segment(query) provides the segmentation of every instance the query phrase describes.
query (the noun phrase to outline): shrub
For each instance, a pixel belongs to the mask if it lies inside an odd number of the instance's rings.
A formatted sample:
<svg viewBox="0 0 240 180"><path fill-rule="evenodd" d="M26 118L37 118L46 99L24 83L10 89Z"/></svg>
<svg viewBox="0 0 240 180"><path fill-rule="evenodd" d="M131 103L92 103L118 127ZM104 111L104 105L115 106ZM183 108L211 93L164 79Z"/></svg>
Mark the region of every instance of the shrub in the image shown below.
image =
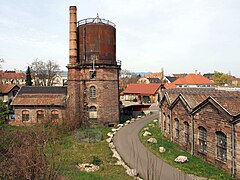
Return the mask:
<svg viewBox="0 0 240 180"><path fill-rule="evenodd" d="M102 164L102 160L97 156L92 156L92 160L91 164L93 164L99 166Z"/></svg>

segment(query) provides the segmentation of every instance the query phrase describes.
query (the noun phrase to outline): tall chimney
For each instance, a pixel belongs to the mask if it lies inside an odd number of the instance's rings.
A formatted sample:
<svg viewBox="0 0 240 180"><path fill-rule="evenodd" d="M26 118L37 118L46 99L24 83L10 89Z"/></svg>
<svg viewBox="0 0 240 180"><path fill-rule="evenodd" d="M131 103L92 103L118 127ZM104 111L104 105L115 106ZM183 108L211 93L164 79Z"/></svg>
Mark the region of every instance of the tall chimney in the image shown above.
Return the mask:
<svg viewBox="0 0 240 180"><path fill-rule="evenodd" d="M70 15L69 38L69 63L72 64L76 64L77 62L77 13L76 15L77 10L76 6L70 6L69 11L70 11Z"/></svg>

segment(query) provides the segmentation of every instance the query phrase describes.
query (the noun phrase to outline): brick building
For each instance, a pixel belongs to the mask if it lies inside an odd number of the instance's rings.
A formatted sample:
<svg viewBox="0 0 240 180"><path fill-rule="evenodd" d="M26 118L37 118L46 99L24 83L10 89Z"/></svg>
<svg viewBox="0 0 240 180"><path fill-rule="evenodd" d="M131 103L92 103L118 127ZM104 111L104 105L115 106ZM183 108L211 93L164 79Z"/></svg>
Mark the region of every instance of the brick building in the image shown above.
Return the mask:
<svg viewBox="0 0 240 180"><path fill-rule="evenodd" d="M213 164L218 166L234 176L240 177L240 133L240 105L239 107L240 99L240 92L232 92L216 90L211 88L178 88L174 89L166 89L160 103L160 126L164 135L172 141L176 142L184 149L188 151L192 154L200 157Z"/></svg>
<svg viewBox="0 0 240 180"><path fill-rule="evenodd" d="M58 112L59 122L65 122L69 127L74 128L81 126L106 125L113 125L119 121L119 77L120 63L116 61L116 33L115 24L107 20L98 17L85 19L77 22L77 8L71 5L70 10L69 52L68 77L67 88L63 87L58 87L54 88L46 87L45 94L42 94L41 87L23 87L11 104L15 107L16 121L33 122L35 123L38 116L37 112L44 106L46 109L40 112L47 113L47 109L50 110L50 114ZM32 101L32 98L37 98L36 101ZM24 113L28 113L30 115L24 115ZM51 95L55 95L56 96L51 98ZM63 92L63 88L67 92ZM22 99L26 104L21 101Z"/></svg>

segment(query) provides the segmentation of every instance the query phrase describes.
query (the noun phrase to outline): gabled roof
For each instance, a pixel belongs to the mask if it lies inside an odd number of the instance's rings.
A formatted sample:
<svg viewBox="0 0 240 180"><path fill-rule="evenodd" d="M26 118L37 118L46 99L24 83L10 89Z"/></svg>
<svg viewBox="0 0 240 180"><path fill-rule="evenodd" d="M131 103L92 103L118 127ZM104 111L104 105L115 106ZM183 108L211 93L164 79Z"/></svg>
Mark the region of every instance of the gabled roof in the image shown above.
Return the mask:
<svg viewBox="0 0 240 180"><path fill-rule="evenodd" d="M169 84L166 84L165 88L175 88L177 84L178 85L211 85L215 84L215 83L203 76L199 74L189 74L185 77L181 77L179 78L175 81Z"/></svg>
<svg viewBox="0 0 240 180"><path fill-rule="evenodd" d="M41 87L30 86L26 86L21 88L17 95L13 100L11 104L11 105L16 106L65 106L65 105L67 98L67 87L56 87L58 86L52 87L45 87L41 86Z"/></svg>
<svg viewBox="0 0 240 180"><path fill-rule="evenodd" d="M13 84L0 84L0 93L4 94L8 94L14 87L18 87L19 89L21 88L17 85Z"/></svg>
<svg viewBox="0 0 240 180"><path fill-rule="evenodd" d="M18 73L14 71L4 71L6 72L0 71L0 75L2 79L25 79L26 78L26 74L21 72Z"/></svg>
<svg viewBox="0 0 240 180"><path fill-rule="evenodd" d="M238 91L230 91L218 90L211 88L177 88L173 89L167 89L163 91L165 91L165 95L163 96L168 96L167 98L170 100L171 104L170 106L174 106L174 105L178 100L182 100L187 108L189 108L193 111L190 113L194 113L199 110L204 106L209 103L213 104L216 108L223 112L226 116L236 117L240 115L240 92Z"/></svg>
<svg viewBox="0 0 240 180"><path fill-rule="evenodd" d="M165 78L169 80L171 83L177 80L178 78L179 77L171 76L165 76Z"/></svg>
<svg viewBox="0 0 240 180"><path fill-rule="evenodd" d="M129 84L128 87L120 94L131 94L148 95L154 95L157 91L160 88L161 84L157 84L151 83L153 84Z"/></svg>

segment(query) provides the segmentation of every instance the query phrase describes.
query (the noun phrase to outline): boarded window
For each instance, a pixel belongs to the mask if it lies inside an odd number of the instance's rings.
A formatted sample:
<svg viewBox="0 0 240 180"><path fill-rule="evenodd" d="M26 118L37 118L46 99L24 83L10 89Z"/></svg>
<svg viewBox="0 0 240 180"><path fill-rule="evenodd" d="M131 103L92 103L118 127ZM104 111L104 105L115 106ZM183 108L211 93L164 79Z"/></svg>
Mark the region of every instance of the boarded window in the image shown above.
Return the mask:
<svg viewBox="0 0 240 180"><path fill-rule="evenodd" d="M57 110L53 110L52 112L51 110L51 122L56 123L54 122L59 122L59 112Z"/></svg>
<svg viewBox="0 0 240 180"><path fill-rule="evenodd" d="M89 109L89 118L92 119L96 119L97 117L97 110L95 106L91 106Z"/></svg>
<svg viewBox="0 0 240 180"><path fill-rule="evenodd" d="M226 161L227 159L227 138L225 134L223 132L219 131L217 133L216 131L217 139L217 158L223 161Z"/></svg>
<svg viewBox="0 0 240 180"><path fill-rule="evenodd" d="M96 87L95 86L91 86L90 89L90 98L96 98Z"/></svg>
<svg viewBox="0 0 240 180"><path fill-rule="evenodd" d="M205 128L201 126L197 129L199 129L199 151L206 154L207 152L207 132Z"/></svg>
<svg viewBox="0 0 240 180"><path fill-rule="evenodd" d="M25 110L23 111L22 112L22 121L29 121L29 111Z"/></svg>

